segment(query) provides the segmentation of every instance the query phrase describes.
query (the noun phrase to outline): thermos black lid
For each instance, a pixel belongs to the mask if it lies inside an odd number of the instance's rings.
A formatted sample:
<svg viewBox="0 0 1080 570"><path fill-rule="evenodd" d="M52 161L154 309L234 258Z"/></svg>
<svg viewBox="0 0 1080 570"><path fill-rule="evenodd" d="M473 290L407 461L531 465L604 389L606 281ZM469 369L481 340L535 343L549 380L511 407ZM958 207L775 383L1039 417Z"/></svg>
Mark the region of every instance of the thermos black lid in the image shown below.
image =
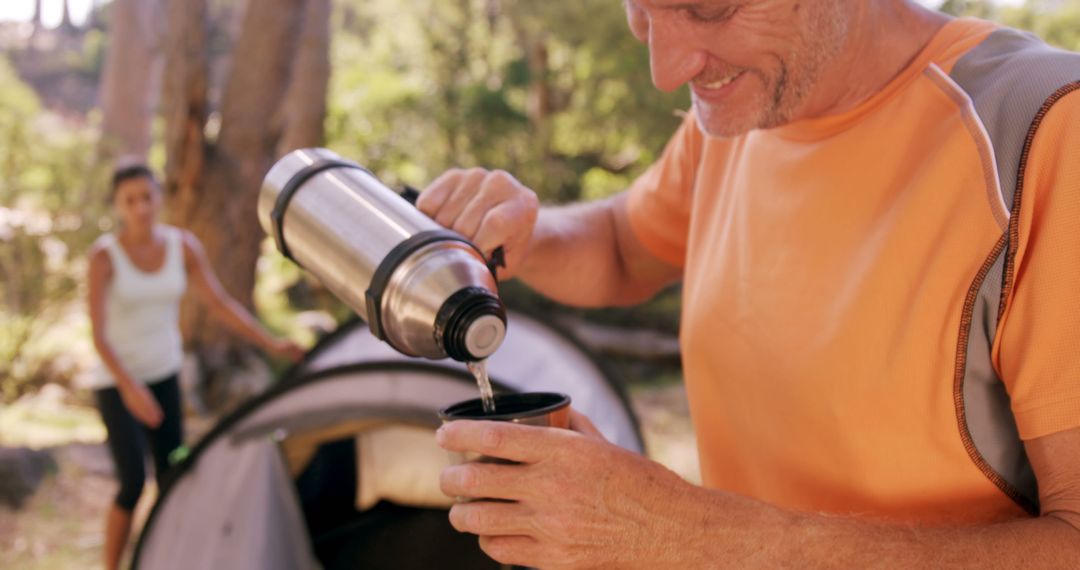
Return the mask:
<svg viewBox="0 0 1080 570"><path fill-rule="evenodd" d="M455 360L467 362L481 360L488 357L501 343L505 335L506 325L506 313L502 301L485 288L477 287L466 287L456 292L445 301L439 311L436 320L435 334L447 355Z"/></svg>

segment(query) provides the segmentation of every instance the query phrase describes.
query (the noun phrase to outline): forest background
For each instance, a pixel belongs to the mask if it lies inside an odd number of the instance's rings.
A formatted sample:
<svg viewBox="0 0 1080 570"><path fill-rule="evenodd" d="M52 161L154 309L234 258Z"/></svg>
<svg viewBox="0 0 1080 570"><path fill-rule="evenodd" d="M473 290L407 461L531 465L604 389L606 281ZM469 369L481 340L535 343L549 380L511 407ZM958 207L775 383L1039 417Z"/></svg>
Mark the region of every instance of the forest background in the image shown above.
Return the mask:
<svg viewBox="0 0 1080 570"><path fill-rule="evenodd" d="M94 238L114 225L107 203L108 175L119 156L141 156L166 177L167 221L193 229L203 240L226 286L271 328L307 343L349 312L270 248L254 218L254 194L265 168L289 147L324 145L369 167L390 185L424 185L448 167L480 165L509 170L551 204L600 198L625 188L658 154L688 105L686 90L664 95L650 85L647 51L627 33L623 14L612 0L553 2L499 0L262 0L264 16L247 14L242 0L25 0L35 9L28 21L0 22L0 227L0 403L10 403L50 382L77 389L94 360L83 302L86 251ZM1080 50L1080 0L1028 0L1018 5L975 0L947 0L940 8L946 12L984 17L1033 31L1054 45ZM184 320L186 346L200 363L206 391L225 389L238 370L259 369L258 358L189 305ZM507 294L514 302L610 325L651 329L670 336L678 329L678 290L633 310L580 312L553 307L512 284ZM669 349L649 351L650 342L631 343L611 356L678 366ZM631 379L653 375L658 369L623 368ZM627 343L597 341L601 352ZM81 6L83 21L75 23L70 6Z"/></svg>

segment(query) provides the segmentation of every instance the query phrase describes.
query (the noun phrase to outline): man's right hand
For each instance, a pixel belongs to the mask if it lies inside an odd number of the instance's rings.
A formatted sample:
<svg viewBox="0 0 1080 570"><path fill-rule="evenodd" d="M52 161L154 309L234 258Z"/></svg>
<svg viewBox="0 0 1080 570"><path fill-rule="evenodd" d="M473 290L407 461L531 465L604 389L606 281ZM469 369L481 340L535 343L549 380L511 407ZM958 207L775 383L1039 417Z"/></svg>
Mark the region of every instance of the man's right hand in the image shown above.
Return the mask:
<svg viewBox="0 0 1080 570"><path fill-rule="evenodd" d="M510 278L518 272L527 253L539 210L539 202L535 193L503 170L467 169L453 169L446 172L424 190L417 201L417 207L441 225L457 232L471 240L488 258L497 247L502 246L505 254L506 268L500 272L500 278Z"/></svg>
<svg viewBox="0 0 1080 570"><path fill-rule="evenodd" d="M156 429L163 420L163 412L150 391L145 385L134 381L130 381L118 388L124 405L137 420L152 429Z"/></svg>

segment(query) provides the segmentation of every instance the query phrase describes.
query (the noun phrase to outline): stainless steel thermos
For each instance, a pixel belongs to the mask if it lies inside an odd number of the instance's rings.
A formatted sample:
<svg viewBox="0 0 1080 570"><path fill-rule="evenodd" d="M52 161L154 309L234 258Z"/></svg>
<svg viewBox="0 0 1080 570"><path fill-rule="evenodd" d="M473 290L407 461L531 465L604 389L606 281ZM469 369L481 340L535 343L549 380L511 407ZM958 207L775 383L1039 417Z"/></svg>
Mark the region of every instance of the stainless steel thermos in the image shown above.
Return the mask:
<svg viewBox="0 0 1080 570"><path fill-rule="evenodd" d="M491 355L504 339L506 323L505 309L497 293L497 282L482 253L464 237L438 225L361 166L325 149L302 149L291 152L276 163L266 175L258 199L258 215L263 229L273 236L279 251L319 278L325 286L366 320L374 334L404 354L435 359L449 357L461 361L478 361Z"/></svg>

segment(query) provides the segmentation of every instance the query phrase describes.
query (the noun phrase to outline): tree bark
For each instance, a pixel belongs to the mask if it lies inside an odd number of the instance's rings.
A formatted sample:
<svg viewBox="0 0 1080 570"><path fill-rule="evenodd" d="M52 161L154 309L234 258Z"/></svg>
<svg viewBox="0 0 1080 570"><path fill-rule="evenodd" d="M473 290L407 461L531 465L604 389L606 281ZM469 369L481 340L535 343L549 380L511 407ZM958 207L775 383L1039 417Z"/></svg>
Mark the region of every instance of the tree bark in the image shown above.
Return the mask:
<svg viewBox="0 0 1080 570"><path fill-rule="evenodd" d="M324 137L324 121L327 109L327 91L330 72L329 50L330 34L329 26L331 7L330 0L307 0L302 33L293 66L292 80L284 102L284 131L277 150L277 156L282 156L293 150L321 145Z"/></svg>
<svg viewBox="0 0 1080 570"><path fill-rule="evenodd" d="M87 20L85 25L86 29L97 29L101 23L102 0L91 0Z"/></svg>
<svg viewBox="0 0 1080 570"><path fill-rule="evenodd" d="M42 20L42 8L43 0L35 0L34 8L34 12L32 20L33 29L33 33L37 32L41 29L43 25Z"/></svg>
<svg viewBox="0 0 1080 570"><path fill-rule="evenodd" d="M60 29L65 30L73 30L75 27L71 19L69 0L60 0L62 8L62 16L60 25Z"/></svg>
<svg viewBox="0 0 1080 570"><path fill-rule="evenodd" d="M249 309L253 309L254 270L264 236L255 214L255 203L262 181L287 137L306 145L320 142L326 91L329 0L261 0L257 9L245 10L241 30L232 55L221 102L219 136L207 142L204 132L208 116L207 97L206 0L170 0L170 25L166 92L171 99L165 104L167 149L166 185L169 221L192 231L202 242L214 269L228 293ZM186 300L180 317L186 345L195 353L210 384L226 384L236 368L251 368L252 350L211 319L201 305ZM308 25L304 25L305 15L315 20ZM301 45L301 30L306 38Z"/></svg>
<svg viewBox="0 0 1080 570"><path fill-rule="evenodd" d="M536 38L529 46L528 64L530 72L530 84L527 111L530 121L538 129L546 120L551 111L551 92L549 81L548 48L543 38Z"/></svg>
<svg viewBox="0 0 1080 570"><path fill-rule="evenodd" d="M208 86L207 15L206 0L168 0L167 9L168 30L166 37L166 55L163 112L166 124L165 135L166 160L165 175L166 198L171 220L182 225L196 208L199 186L202 182L205 159L204 129L208 116L207 93Z"/></svg>
<svg viewBox="0 0 1080 570"><path fill-rule="evenodd" d="M257 10L247 10L244 26L234 52L232 69L226 82L221 111L221 133L210 159L206 183L201 191L198 208L190 211L201 215L185 217L192 229L203 240L215 269L226 289L246 307L251 308L255 265L263 235L255 214L255 203L263 177L272 165L283 129L282 103L288 88L302 21L304 0L262 0ZM206 341L221 339L220 329L203 329L198 336Z"/></svg>
<svg viewBox="0 0 1080 570"><path fill-rule="evenodd" d="M159 94L164 61L161 50L162 22L161 6L158 0L113 0L109 27L109 42L99 95L99 99L103 114L101 152L106 160L125 157L145 162L151 143L151 125Z"/></svg>

